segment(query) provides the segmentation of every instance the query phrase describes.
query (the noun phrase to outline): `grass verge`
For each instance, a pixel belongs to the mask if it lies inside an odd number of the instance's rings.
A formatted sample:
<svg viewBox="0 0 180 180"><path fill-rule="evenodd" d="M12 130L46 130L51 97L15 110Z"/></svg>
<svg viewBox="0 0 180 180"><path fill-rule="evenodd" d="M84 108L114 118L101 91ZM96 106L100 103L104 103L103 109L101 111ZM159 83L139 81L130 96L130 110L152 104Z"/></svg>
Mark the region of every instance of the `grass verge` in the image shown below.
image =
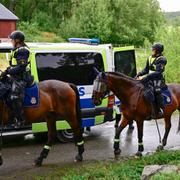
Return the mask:
<svg viewBox="0 0 180 180"><path fill-rule="evenodd" d="M128 159L122 159L118 161L100 161L78 164L73 165L69 165L66 167L53 167L53 171L52 171L44 176L35 176L37 175L31 176L31 177L36 180L40 180L44 179L48 180L52 179L75 180L87 180L92 179L115 180L139 180L141 176L144 167L147 165L160 164L158 165L165 164L171 164L176 165L180 168L180 151L164 151L162 152L156 153L152 155L141 157L143 158L137 159L136 159L132 157L127 160ZM162 179L165 177L169 177L166 179L180 179L180 174L179 174L172 173L167 175L161 174L159 174L154 177L153 176L154 180L158 179Z"/></svg>

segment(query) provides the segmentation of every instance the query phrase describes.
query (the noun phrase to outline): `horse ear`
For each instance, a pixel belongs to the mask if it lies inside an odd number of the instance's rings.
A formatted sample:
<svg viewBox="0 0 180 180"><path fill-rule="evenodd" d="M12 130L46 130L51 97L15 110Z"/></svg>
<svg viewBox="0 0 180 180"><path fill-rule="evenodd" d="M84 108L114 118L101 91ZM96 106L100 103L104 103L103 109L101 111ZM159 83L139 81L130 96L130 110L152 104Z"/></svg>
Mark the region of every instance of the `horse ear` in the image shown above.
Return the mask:
<svg viewBox="0 0 180 180"><path fill-rule="evenodd" d="M100 72L95 66L93 68L95 75L98 75Z"/></svg>

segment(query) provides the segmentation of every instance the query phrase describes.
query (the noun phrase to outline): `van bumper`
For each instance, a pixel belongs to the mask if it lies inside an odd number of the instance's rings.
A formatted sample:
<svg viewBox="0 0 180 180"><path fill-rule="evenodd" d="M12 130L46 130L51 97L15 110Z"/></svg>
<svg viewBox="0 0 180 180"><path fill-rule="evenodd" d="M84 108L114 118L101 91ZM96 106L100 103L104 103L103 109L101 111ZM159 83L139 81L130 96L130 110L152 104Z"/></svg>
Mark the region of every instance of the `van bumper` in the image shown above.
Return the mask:
<svg viewBox="0 0 180 180"><path fill-rule="evenodd" d="M112 121L113 119L113 108L103 107L99 107L95 108L91 108L83 109L81 110L81 114L82 118L96 117L96 116L100 115L104 115L104 122L108 121Z"/></svg>

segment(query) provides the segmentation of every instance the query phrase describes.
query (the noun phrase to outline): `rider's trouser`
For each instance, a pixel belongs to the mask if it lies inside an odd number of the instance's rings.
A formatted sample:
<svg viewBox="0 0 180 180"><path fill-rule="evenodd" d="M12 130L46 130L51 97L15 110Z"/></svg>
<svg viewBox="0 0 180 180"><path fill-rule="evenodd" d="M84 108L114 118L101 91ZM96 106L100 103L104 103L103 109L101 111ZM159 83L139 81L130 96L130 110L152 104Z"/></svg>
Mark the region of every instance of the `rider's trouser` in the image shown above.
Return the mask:
<svg viewBox="0 0 180 180"><path fill-rule="evenodd" d="M12 119L16 118L19 122L23 122L25 120L23 108L24 91L25 83L22 81L17 81L15 80L12 84L11 94L10 96L11 104L10 102L11 113L11 117Z"/></svg>
<svg viewBox="0 0 180 180"><path fill-rule="evenodd" d="M164 109L164 105L163 98L161 91L161 87L159 86L155 86L154 90L155 88L155 96L157 107L158 109L162 108L160 109Z"/></svg>

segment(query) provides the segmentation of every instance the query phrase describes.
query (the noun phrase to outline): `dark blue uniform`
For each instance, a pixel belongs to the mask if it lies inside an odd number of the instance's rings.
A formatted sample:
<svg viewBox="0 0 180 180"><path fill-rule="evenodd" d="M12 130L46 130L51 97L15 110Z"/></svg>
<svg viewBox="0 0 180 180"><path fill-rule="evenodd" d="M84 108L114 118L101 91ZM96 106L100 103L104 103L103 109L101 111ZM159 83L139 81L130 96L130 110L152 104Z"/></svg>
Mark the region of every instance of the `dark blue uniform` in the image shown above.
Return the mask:
<svg viewBox="0 0 180 180"><path fill-rule="evenodd" d="M145 68L140 72L138 73L137 77L140 76L146 75L146 74L148 75L141 80L141 81L145 86L145 97L150 101L154 112L152 113L152 117L156 117L155 113L156 114L159 114L161 117L162 111L161 113L161 109L163 110L164 109L163 98L161 92L162 89L166 89L167 87L165 83L165 78L164 73L167 62L166 58L161 55L160 55L156 57L150 56L147 60ZM151 98L153 99L153 97L150 97L149 99L149 93L150 91L155 94L155 102L152 102Z"/></svg>
<svg viewBox="0 0 180 180"><path fill-rule="evenodd" d="M15 121L15 124L24 122L25 120L24 112L23 109L24 89L27 85L31 85L33 81L33 76L31 76L29 65L29 59L30 53L29 49L25 46L21 46L16 48L12 51L10 62L9 61L10 66L6 69L8 75L9 74L11 76L12 82L12 86L9 99L10 101L11 115L11 119Z"/></svg>
<svg viewBox="0 0 180 180"><path fill-rule="evenodd" d="M29 49L25 46L20 47L16 48L12 51L12 56L9 63L10 63L10 67L8 69L8 74L9 74L13 77L18 80L22 80L29 84L31 84L33 81L33 77L32 77L30 72L30 68L28 67L30 62L28 61L30 53Z"/></svg>
<svg viewBox="0 0 180 180"><path fill-rule="evenodd" d="M23 48L17 48L12 51L16 51L14 53L14 57L11 57L16 59L16 65L12 63L11 59L10 62L10 66L13 68L9 69L9 72L7 72L11 75L19 74L19 75L26 70L26 68L28 64L28 60L30 52L27 49Z"/></svg>
<svg viewBox="0 0 180 180"><path fill-rule="evenodd" d="M147 60L146 65L146 66L140 73L139 72L137 76L142 76L148 74L142 81L146 82L150 80L160 80L165 83L165 78L163 72L164 74L166 63L167 65L167 61L165 57L161 56L153 58L151 55ZM162 83L162 85L160 86L162 86L166 85Z"/></svg>

